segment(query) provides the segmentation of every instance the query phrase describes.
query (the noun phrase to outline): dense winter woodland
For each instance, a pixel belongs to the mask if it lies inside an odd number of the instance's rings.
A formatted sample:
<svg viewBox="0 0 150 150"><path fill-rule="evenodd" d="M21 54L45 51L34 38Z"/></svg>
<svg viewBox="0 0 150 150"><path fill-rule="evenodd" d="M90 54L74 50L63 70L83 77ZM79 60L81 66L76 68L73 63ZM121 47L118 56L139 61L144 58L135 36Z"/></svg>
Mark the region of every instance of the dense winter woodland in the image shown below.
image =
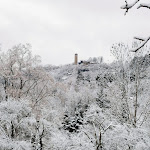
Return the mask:
<svg viewBox="0 0 150 150"><path fill-rule="evenodd" d="M103 63L102 58L90 58L88 64L82 64L78 65L70 64L62 66L40 66L40 58L37 56L32 56L30 45L23 45L19 44L6 52L1 52L0 59L0 68L1 72L0 77L0 84L1 88L0 93L1 98L0 107L0 149L3 150L30 150L35 149L68 150L66 149L81 150L83 149L96 150L102 149L107 150L125 150L129 149L140 150L146 150L150 149L150 102L149 98L150 90L150 61L149 48L144 46L139 53L133 54L130 52L128 46L122 43L118 44L114 44L111 49L112 54L116 57L116 61L110 64ZM133 47L139 45L136 41L133 45Z"/></svg>
<svg viewBox="0 0 150 150"><path fill-rule="evenodd" d="M111 52L115 59L114 63L108 64L104 63L102 57L89 58L88 63L82 63L77 65L71 64L60 66L51 66L53 65L41 66L41 61L39 56L33 56L31 52L32 47L28 44L20 44L13 47L7 51L1 51L0 56L0 150L150 150L150 63L150 56L149 52L150 48L146 45L150 38L145 38L136 37L131 49L128 45L121 43L114 44L111 48ZM140 2L139 0L132 4L127 3L122 7L126 12ZM140 4L138 8L144 7L148 8L150 6L145 4Z"/></svg>

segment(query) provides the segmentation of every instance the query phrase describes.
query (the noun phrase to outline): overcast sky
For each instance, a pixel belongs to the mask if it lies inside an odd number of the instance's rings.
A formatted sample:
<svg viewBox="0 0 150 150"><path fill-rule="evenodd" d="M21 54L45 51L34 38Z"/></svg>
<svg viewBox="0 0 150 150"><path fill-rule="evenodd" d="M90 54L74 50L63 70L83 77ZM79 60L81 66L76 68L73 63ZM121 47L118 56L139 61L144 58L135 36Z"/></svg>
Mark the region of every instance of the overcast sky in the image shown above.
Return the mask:
<svg viewBox="0 0 150 150"><path fill-rule="evenodd" d="M33 53L41 56L43 64L51 64L56 65L72 63L74 58L74 54L78 52L80 60L85 60L90 57L94 57L103 56L105 61L112 61L109 50L113 43L123 42L127 43L132 41L132 36L140 36L145 37L150 34L150 11L145 9L138 10L134 9L130 11L125 17L124 15L124 11L119 8L124 4L124 0L0 0L0 40L1 46L3 50L10 48L14 45L21 43L23 44L28 43L32 44L32 49ZM144 3L146 0L143 0Z"/></svg>

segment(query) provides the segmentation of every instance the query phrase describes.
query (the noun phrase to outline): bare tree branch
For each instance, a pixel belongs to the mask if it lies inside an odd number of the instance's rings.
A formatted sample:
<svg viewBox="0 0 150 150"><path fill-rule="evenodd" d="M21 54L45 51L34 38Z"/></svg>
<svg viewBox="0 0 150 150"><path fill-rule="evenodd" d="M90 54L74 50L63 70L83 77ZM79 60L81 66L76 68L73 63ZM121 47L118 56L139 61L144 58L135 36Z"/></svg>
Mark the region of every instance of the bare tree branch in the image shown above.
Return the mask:
<svg viewBox="0 0 150 150"><path fill-rule="evenodd" d="M145 46L150 39L150 37L149 37L145 39L136 37L133 39L136 39L142 41L141 45L140 45L136 48L131 50L131 52L136 52L140 49Z"/></svg>
<svg viewBox="0 0 150 150"><path fill-rule="evenodd" d="M145 39L140 37L134 37L134 39L142 41L145 41Z"/></svg>

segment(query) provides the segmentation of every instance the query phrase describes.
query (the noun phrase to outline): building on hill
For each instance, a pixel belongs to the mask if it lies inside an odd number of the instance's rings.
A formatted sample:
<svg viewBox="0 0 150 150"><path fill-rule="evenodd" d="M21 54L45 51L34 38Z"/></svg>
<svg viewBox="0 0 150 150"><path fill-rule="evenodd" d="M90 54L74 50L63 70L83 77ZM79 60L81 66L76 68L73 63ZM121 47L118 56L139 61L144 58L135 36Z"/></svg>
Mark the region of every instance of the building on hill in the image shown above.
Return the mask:
<svg viewBox="0 0 150 150"><path fill-rule="evenodd" d="M80 66L81 64L85 65L92 64L88 61L81 61L79 62Z"/></svg>

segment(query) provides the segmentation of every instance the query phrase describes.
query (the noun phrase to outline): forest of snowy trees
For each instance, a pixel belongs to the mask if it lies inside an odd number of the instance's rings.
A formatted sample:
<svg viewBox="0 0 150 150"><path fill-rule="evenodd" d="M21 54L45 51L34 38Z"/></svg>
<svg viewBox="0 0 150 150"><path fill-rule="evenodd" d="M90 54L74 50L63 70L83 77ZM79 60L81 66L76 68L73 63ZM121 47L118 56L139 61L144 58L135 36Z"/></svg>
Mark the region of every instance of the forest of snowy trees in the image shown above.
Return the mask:
<svg viewBox="0 0 150 150"><path fill-rule="evenodd" d="M149 150L150 148L150 61L150 56L149 52L150 48L148 44L150 37L144 38L136 37L131 47L123 43L119 43L113 44L110 50L116 61L109 64L105 63L102 57L96 57L88 59L94 63L76 65L72 64L57 66L50 65L42 66L40 56L35 56L31 53L32 48L30 44L19 44L6 51L0 50L0 150ZM130 4L126 1L122 9L125 9L127 16L128 11L137 5L138 9L143 7L149 9L150 5L140 3L140 0L136 0L134 3Z"/></svg>
<svg viewBox="0 0 150 150"><path fill-rule="evenodd" d="M28 44L24 45L20 44L12 48L5 52L2 52L0 56L0 67L1 71L0 78L0 94L1 98L0 107L0 149L5 150L9 150L38 149L42 150L53 149L65 150L69 149L78 150L86 149L93 150L117 150L129 149L146 150L150 149L150 133L150 118L149 120L150 110L149 90L150 82L150 61L149 48L145 46L136 53L131 53L129 47L122 43L112 45L111 52L117 60L110 64L102 63L104 62L96 63L75 65L71 64L62 66L40 66L40 56L33 56L31 52L31 46ZM134 41L133 47L138 47L139 43Z"/></svg>

